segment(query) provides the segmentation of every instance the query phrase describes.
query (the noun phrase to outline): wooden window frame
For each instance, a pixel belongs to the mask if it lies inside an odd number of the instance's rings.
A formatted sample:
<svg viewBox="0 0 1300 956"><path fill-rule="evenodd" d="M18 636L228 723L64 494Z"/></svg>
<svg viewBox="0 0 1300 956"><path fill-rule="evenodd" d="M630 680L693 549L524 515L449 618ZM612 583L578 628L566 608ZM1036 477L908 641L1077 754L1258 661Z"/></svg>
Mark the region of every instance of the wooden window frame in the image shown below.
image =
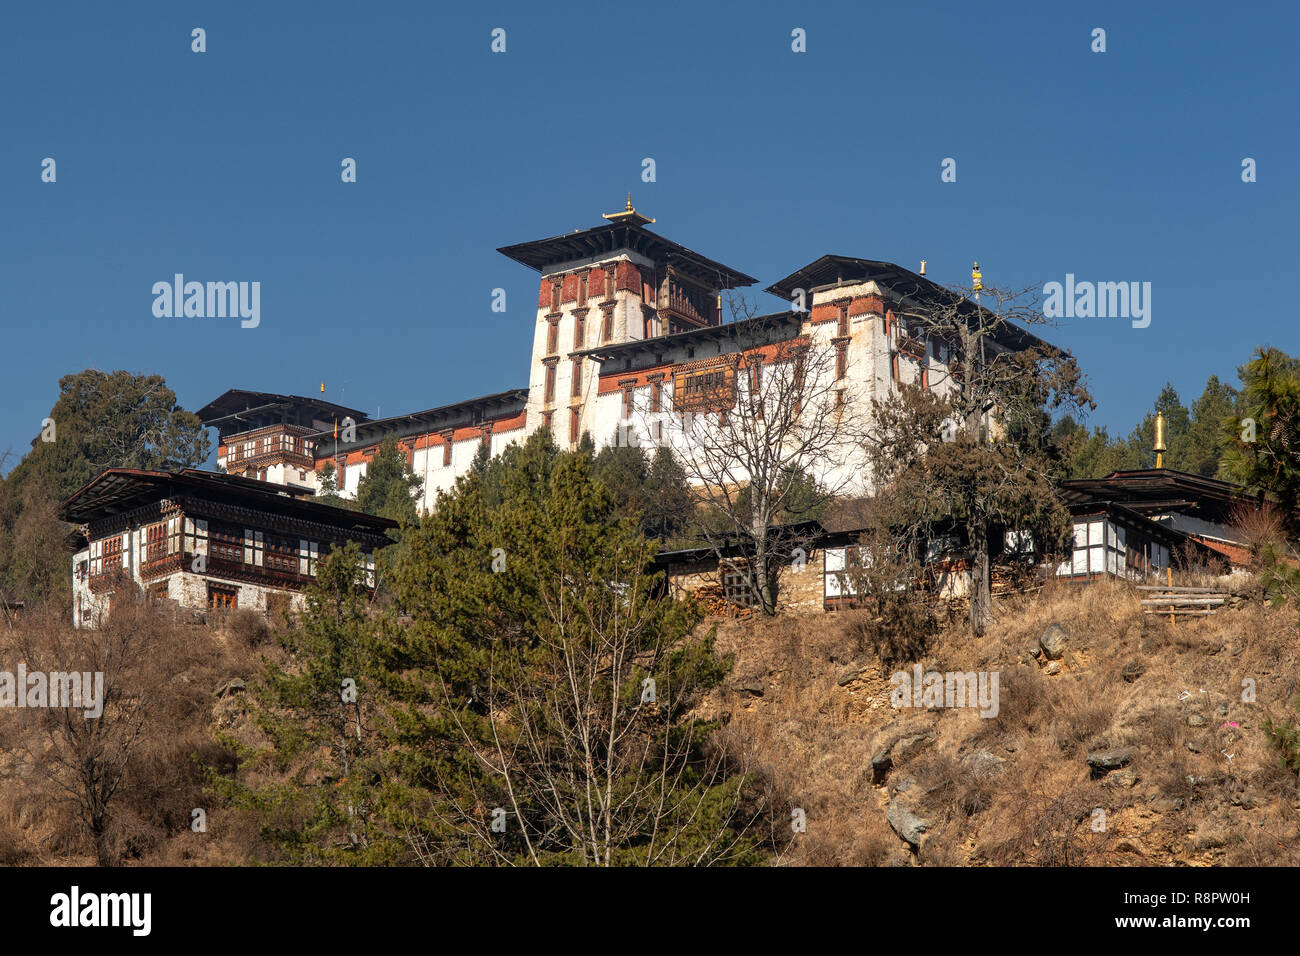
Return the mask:
<svg viewBox="0 0 1300 956"><path fill-rule="evenodd" d="M547 364L545 368L544 399L544 404L551 404L555 402L556 380L556 374L557 372L555 364Z"/></svg>
<svg viewBox="0 0 1300 956"><path fill-rule="evenodd" d="M208 583L206 592L207 606L209 610L236 610L238 606L238 587L213 583Z"/></svg>

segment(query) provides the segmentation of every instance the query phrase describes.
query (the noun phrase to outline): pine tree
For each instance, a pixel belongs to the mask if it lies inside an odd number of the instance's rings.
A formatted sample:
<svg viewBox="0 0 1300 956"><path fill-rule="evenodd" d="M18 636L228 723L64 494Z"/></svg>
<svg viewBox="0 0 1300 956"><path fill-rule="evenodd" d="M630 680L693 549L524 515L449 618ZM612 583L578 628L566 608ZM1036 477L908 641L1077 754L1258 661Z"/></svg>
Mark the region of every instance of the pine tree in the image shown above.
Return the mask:
<svg viewBox="0 0 1300 956"><path fill-rule="evenodd" d="M417 522L415 494L421 482L420 477L413 474L406 455L398 446L395 437L390 435L384 439L367 465L365 473L358 483L356 504L360 511L408 524Z"/></svg>
<svg viewBox="0 0 1300 956"><path fill-rule="evenodd" d="M465 477L408 539L409 553L393 573L394 587L412 623L393 632L383 654L392 701L385 719L395 780L383 804L388 830L403 834L415 858L432 863L620 864L758 862L763 858L740 813L741 784L704 745L715 724L691 716L705 693L720 682L730 665L714 653L712 638L691 638L697 611L661 596L646 571L654 551L631 517L618 517L616 503L583 453L558 453L545 432L538 432Z"/></svg>
<svg viewBox="0 0 1300 956"><path fill-rule="evenodd" d="M222 739L240 758L240 775L232 779L210 772L216 790L235 806L258 814L263 837L291 862L366 865L393 861L400 846L376 824L375 814L382 771L379 736L374 723L382 690L375 647L383 626L367 612L370 600L362 554L354 542L327 555L320 563L316 580L307 593L307 608L295 625L278 638L289 656L285 666L268 661L261 676L251 683L252 719L270 743L265 749L251 748L230 737ZM248 783L250 773L267 782Z"/></svg>

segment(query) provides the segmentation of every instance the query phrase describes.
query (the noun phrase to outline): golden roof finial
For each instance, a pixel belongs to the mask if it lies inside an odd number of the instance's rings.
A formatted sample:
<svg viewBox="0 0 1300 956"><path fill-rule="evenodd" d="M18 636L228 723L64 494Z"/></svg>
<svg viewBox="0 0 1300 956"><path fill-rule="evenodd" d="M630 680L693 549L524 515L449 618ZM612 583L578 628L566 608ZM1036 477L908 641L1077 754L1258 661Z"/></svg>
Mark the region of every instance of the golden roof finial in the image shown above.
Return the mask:
<svg viewBox="0 0 1300 956"><path fill-rule="evenodd" d="M609 214L602 214L602 218L615 222L624 221L631 221L638 224L649 223L654 223L655 219L646 217L638 213L631 202L630 195L630 191L627 195L625 211Z"/></svg>

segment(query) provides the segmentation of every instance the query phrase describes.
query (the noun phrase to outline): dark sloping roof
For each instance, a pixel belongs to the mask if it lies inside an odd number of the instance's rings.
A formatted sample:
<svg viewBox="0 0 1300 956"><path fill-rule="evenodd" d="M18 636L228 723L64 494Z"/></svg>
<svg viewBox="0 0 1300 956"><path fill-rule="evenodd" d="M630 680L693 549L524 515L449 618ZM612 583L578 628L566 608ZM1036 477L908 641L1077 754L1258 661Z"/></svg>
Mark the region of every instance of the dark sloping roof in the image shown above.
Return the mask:
<svg viewBox="0 0 1300 956"><path fill-rule="evenodd" d="M231 389L207 404L196 413L204 425L218 425L229 419L237 419L241 414L269 412L282 409L289 410L299 410L316 413L318 418L350 417L359 423L368 419L364 412L315 398L239 389Z"/></svg>
<svg viewBox="0 0 1300 956"><path fill-rule="evenodd" d="M630 359L634 368L641 363L660 364L664 353L682 348L716 342L733 344L737 348L751 348L792 338L798 335L804 315L796 312L783 312L749 318L734 322L684 331L673 334L610 344L569 353L574 356L587 356L599 362Z"/></svg>
<svg viewBox="0 0 1300 956"><path fill-rule="evenodd" d="M518 388L425 410L362 423L356 426L356 440L350 447L375 443L390 435L400 438L415 434L427 434L441 429L472 426L496 419L514 417L526 408L528 388ZM331 428L306 437L318 440L333 438L334 433ZM328 449L318 446L317 455L323 455Z"/></svg>
<svg viewBox="0 0 1300 956"><path fill-rule="evenodd" d="M906 296L922 302L951 302L956 293L923 276L890 262L827 254L766 288L767 292L792 301L796 289L801 288L807 292L819 287L848 282L875 281L900 296ZM1049 344L1023 329L1010 324L994 338L1015 351L1035 346L1051 349ZM958 307L973 318L980 307L967 299Z"/></svg>
<svg viewBox="0 0 1300 956"><path fill-rule="evenodd" d="M650 231L634 221L613 222L563 235L502 247L497 250L510 258L540 272L555 264L601 256L625 249L644 255L657 263L668 264L714 289L728 289L755 284L756 279L697 253Z"/></svg>
<svg viewBox="0 0 1300 956"><path fill-rule="evenodd" d="M1101 478L1063 480L1059 483L1066 504L1076 504L1092 501L1117 501L1135 511L1147 514L1167 512L1179 512L1219 522L1230 521L1232 508L1237 505L1253 505L1260 499L1249 494L1245 487L1229 482L1170 469L1145 469L1126 471L1117 471Z"/></svg>
<svg viewBox="0 0 1300 956"><path fill-rule="evenodd" d="M165 498L190 496L272 512L334 526L342 530L374 535L399 525L392 520L303 499L311 491L229 475L192 469L175 472L114 468L105 471L63 502L59 514L66 521L81 524L114 516Z"/></svg>
<svg viewBox="0 0 1300 956"><path fill-rule="evenodd" d="M724 557L737 557L746 553L745 545L748 541L736 532L722 537L716 550L712 545L658 552L652 563L653 567L661 569L679 566L716 557L720 551ZM848 542L856 532L828 532L815 518L768 528L772 538L793 544L814 543L826 547Z"/></svg>

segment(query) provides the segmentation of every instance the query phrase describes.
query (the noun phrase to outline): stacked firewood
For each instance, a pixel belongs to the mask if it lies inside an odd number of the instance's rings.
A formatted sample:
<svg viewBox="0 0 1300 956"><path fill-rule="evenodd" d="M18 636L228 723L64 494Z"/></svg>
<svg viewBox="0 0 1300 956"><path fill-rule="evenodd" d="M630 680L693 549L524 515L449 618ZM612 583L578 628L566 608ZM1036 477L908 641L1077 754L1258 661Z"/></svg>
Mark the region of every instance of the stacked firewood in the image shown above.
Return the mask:
<svg viewBox="0 0 1300 956"><path fill-rule="evenodd" d="M721 585L713 584L707 584L692 590L692 596L703 608L707 615L733 618L741 620L749 619L753 614L753 609L740 606L728 600Z"/></svg>

